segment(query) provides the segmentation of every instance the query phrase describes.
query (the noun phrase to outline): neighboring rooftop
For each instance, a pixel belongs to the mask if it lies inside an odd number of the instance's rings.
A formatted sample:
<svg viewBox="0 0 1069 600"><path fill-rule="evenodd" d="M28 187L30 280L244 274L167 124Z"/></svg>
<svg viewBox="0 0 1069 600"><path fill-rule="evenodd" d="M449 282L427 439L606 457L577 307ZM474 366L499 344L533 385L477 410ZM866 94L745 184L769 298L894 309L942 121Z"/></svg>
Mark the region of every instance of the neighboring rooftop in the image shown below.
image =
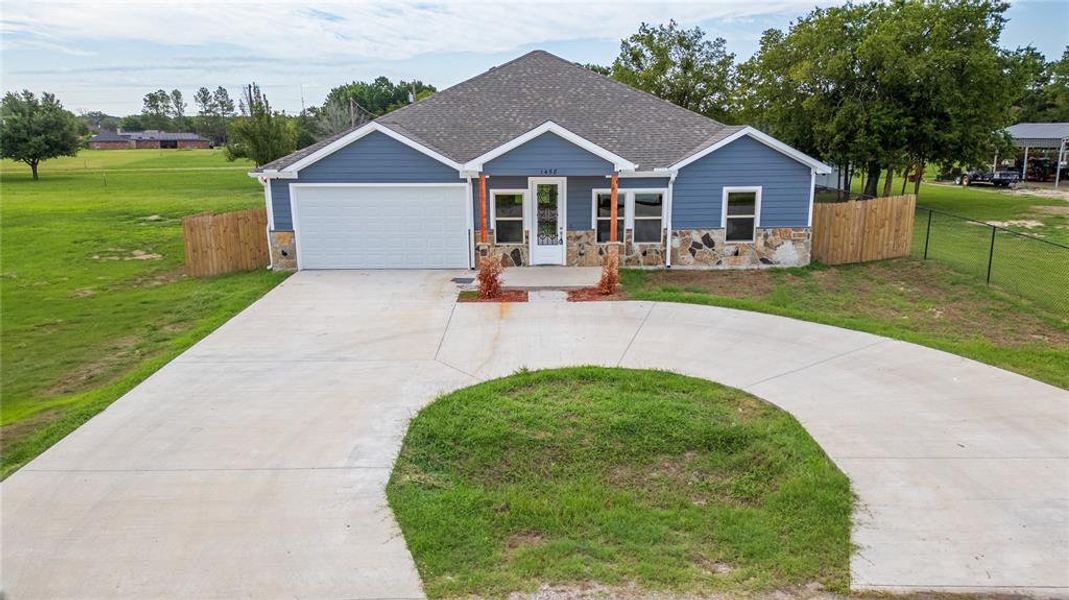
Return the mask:
<svg viewBox="0 0 1069 600"><path fill-rule="evenodd" d="M516 137L550 121L638 165L640 171L666 167L742 128L728 126L621 83L544 51L536 50L417 102L380 117L375 121L459 163L467 162ZM281 170L346 134L350 129L263 166L260 170Z"/></svg>
<svg viewBox="0 0 1069 600"><path fill-rule="evenodd" d="M186 132L166 132L155 130L146 130L144 131L118 132L104 131L92 137L91 141L114 141L147 140L173 141L184 140L205 140L207 139L194 133Z"/></svg>
<svg viewBox="0 0 1069 600"><path fill-rule="evenodd" d="M1013 137L1016 145L1020 147L1053 148L1058 148L1062 141L1069 137L1069 122L1057 122L1053 123L1018 123L1007 128L1007 132Z"/></svg>

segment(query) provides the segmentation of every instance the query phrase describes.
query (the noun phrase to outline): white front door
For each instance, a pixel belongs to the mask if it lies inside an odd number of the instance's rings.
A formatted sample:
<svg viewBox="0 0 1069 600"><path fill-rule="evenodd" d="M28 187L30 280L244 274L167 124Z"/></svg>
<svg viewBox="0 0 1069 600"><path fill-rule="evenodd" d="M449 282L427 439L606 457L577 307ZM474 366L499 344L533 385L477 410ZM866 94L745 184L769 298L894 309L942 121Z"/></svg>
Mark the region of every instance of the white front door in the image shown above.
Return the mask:
<svg viewBox="0 0 1069 600"><path fill-rule="evenodd" d="M565 229L566 183L565 178L529 178L532 229L530 237L530 260L532 265L565 265Z"/></svg>

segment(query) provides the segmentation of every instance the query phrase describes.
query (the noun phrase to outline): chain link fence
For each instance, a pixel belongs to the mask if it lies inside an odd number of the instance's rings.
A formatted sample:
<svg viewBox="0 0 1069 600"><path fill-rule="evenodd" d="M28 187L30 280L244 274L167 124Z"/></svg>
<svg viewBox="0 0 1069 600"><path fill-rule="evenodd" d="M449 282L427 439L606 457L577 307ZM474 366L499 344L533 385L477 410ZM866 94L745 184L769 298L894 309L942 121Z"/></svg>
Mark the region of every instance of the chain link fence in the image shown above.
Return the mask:
<svg viewBox="0 0 1069 600"><path fill-rule="evenodd" d="M1069 247L1052 241L922 206L917 206L912 252L914 256L940 261L989 283L1029 299L1062 315L1069 315Z"/></svg>

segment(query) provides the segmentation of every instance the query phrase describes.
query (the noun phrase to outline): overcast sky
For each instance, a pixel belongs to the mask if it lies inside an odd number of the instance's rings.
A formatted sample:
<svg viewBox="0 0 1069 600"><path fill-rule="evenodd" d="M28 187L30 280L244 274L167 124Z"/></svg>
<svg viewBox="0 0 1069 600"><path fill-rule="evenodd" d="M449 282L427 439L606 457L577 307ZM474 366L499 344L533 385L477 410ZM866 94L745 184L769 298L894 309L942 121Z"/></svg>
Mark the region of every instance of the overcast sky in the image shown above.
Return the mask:
<svg viewBox="0 0 1069 600"><path fill-rule="evenodd" d="M160 88L182 90L192 106L192 94L199 86L226 86L235 97L243 84L256 80L277 108L296 113L303 104L319 104L332 86L385 74L392 79L421 79L442 89L537 47L577 62L609 64L618 51L620 39L634 32L642 21L659 23L674 18L686 27L699 25L711 36L725 37L730 50L744 59L754 52L762 30L786 27L790 21L820 3L815 1L585 2L558 4L527 2L440 2L433 0L365 3L220 0L63 2L48 0L1 0L0 9L0 77L5 91L25 88L56 93L68 109L75 111L99 110L117 115L139 112L144 93ZM1060 56L1069 39L1069 0L1018 0L1008 11L1010 22L1001 42L1005 48L1033 44L1051 58Z"/></svg>

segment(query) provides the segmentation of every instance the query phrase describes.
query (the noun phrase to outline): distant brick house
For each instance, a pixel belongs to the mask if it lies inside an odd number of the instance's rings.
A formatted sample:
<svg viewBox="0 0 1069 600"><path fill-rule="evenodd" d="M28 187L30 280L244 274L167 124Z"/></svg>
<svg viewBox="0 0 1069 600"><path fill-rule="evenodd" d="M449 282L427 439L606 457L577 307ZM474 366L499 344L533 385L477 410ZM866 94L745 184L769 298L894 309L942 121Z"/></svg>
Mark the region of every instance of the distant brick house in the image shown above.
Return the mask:
<svg viewBox="0 0 1069 600"><path fill-rule="evenodd" d="M156 130L147 130L136 132L116 132L104 131L92 137L89 142L89 148L96 150L132 149L202 149L211 147L211 141L194 133L182 132L164 132Z"/></svg>

